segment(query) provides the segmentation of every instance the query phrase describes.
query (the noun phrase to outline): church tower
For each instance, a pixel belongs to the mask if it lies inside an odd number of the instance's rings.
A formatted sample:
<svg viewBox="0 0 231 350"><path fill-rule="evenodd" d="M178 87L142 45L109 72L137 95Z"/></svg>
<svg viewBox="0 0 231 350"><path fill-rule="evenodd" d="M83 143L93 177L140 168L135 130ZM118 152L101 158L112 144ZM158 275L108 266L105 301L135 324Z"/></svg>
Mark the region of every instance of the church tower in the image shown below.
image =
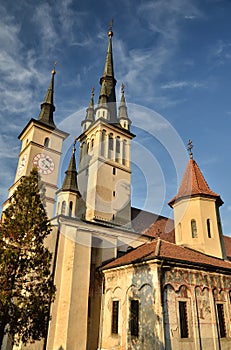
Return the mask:
<svg viewBox="0 0 231 350"><path fill-rule="evenodd" d="M19 136L20 141L22 142L14 184L10 187L9 191L8 200L3 205L3 211L8 206L9 200L13 194L21 178L28 175L33 167L37 167L46 189L46 211L50 219L53 215L55 200L55 193L57 189L57 183L62 145L63 141L68 135L68 134L56 128L53 117L53 114L55 110L54 101L54 83L55 69L53 69L50 84L46 95L44 101L41 105L41 110L38 119L31 119L22 131Z"/></svg>
<svg viewBox="0 0 231 350"><path fill-rule="evenodd" d="M114 77L112 46L112 40L113 34L111 25L108 34L109 40L103 76L101 77L100 82L101 87L97 107L94 109L94 89L93 91L85 119L82 123L82 133L78 138L80 145L80 157L78 169L78 180L79 188L82 198L85 202L85 210L81 216L87 220L98 222L107 222L107 224L131 227L131 191L130 187L131 181L130 142L135 135L130 132L130 126L131 122L127 114L127 109L124 94L124 85L122 85L122 93L118 117L117 115L116 96L115 91L116 81Z"/></svg>
<svg viewBox="0 0 231 350"><path fill-rule="evenodd" d="M193 158L192 149L192 142L189 141L190 158L177 195L168 203L174 209L175 234L176 244L185 246L222 259L226 259L219 209L223 202L219 195L212 191L209 187L196 162Z"/></svg>

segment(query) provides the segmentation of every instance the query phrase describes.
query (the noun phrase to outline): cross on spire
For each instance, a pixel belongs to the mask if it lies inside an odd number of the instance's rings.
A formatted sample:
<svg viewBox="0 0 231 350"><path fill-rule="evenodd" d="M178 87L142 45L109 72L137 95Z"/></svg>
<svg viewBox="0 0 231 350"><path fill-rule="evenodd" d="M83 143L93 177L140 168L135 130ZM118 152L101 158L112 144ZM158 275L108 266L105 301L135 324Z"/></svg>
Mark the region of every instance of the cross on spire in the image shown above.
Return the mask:
<svg viewBox="0 0 231 350"><path fill-rule="evenodd" d="M113 28L113 21L114 23L113 18L110 22L108 34L108 38L109 36L111 38L113 35L112 26Z"/></svg>
<svg viewBox="0 0 231 350"><path fill-rule="evenodd" d="M190 159L193 159L193 155L192 151L193 145L192 140L189 139L188 143L188 147L187 150L189 151Z"/></svg>
<svg viewBox="0 0 231 350"><path fill-rule="evenodd" d="M52 72L52 74L55 74L56 73L56 69L57 61L55 61L54 64Z"/></svg>

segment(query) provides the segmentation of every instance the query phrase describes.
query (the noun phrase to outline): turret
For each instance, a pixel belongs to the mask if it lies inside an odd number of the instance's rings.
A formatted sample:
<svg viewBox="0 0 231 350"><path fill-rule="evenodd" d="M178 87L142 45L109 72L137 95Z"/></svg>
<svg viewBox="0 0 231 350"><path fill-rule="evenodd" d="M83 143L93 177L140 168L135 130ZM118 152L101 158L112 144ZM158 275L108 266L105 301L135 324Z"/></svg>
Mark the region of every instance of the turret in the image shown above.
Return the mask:
<svg viewBox="0 0 231 350"><path fill-rule="evenodd" d="M57 215L61 214L64 215L74 217L78 216L77 215L77 202L78 200L81 196L78 188L77 179L76 161L75 157L76 145L76 139L74 142L71 159L70 160L68 168L65 173L65 177L64 180L62 187L57 193Z"/></svg>
<svg viewBox="0 0 231 350"><path fill-rule="evenodd" d="M123 82L122 84L121 89L121 97L119 109L119 122L121 127L126 129L129 130L130 130L131 121L128 117L127 108L125 99L124 90L125 86Z"/></svg>
<svg viewBox="0 0 231 350"><path fill-rule="evenodd" d="M82 132L86 131L94 121L95 120L94 117L94 88L92 88L91 98L89 104L89 105L86 111L86 116L84 120L83 120L81 124L82 128Z"/></svg>
<svg viewBox="0 0 231 350"><path fill-rule="evenodd" d="M219 194L217 194L210 189L196 162L193 158L192 149L192 142L189 140L189 145L190 157L184 176L177 194L168 204L174 209L175 233L176 244L186 246L202 252L209 255L224 259L226 256L224 245L220 218L219 209L223 202Z"/></svg>

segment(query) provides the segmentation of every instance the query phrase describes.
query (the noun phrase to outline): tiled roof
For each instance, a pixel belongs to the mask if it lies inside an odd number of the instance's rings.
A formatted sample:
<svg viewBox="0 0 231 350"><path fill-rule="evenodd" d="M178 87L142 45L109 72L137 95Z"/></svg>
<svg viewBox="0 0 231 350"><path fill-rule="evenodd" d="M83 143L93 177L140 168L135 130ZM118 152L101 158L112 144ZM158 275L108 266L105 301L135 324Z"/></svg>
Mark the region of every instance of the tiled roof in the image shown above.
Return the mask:
<svg viewBox="0 0 231 350"><path fill-rule="evenodd" d="M132 222L133 229L137 232L143 233L147 236L154 238L160 238L173 243L175 242L174 222L172 219L159 215L155 214L136 208L132 208L131 212Z"/></svg>
<svg viewBox="0 0 231 350"><path fill-rule="evenodd" d="M171 208L175 201L176 201L181 198L198 195L202 195L211 197L215 197L218 201L219 205L223 203L219 195L212 191L209 187L195 160L194 159L190 159L189 161L185 172L178 192L176 196L170 200L169 204Z"/></svg>
<svg viewBox="0 0 231 350"><path fill-rule="evenodd" d="M153 241L150 243L146 243L133 250L126 254L105 265L102 269L107 269L124 265L127 265L132 263L136 263L149 260L156 258L174 259L174 261L177 261L196 264L195 263L207 265L207 266L230 269L231 273L231 262L222 260L218 258L212 257L191 249L181 246L159 239Z"/></svg>

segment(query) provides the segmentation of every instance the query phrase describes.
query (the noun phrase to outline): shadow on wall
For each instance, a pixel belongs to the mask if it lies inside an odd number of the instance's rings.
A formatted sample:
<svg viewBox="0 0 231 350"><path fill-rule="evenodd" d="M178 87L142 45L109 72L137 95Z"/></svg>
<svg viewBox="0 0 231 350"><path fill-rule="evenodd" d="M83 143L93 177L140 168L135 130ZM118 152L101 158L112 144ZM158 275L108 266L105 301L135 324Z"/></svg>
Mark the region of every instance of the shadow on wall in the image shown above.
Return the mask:
<svg viewBox="0 0 231 350"><path fill-rule="evenodd" d="M148 263L144 265L135 267L132 280L132 285L128 291L129 313L129 329L127 339L128 350L148 349L153 350L164 350L163 342L160 340L161 328L162 328L161 315L157 315L155 311L157 291L159 287L158 285L153 285L153 274ZM133 300L138 300L138 307L135 301Z"/></svg>

